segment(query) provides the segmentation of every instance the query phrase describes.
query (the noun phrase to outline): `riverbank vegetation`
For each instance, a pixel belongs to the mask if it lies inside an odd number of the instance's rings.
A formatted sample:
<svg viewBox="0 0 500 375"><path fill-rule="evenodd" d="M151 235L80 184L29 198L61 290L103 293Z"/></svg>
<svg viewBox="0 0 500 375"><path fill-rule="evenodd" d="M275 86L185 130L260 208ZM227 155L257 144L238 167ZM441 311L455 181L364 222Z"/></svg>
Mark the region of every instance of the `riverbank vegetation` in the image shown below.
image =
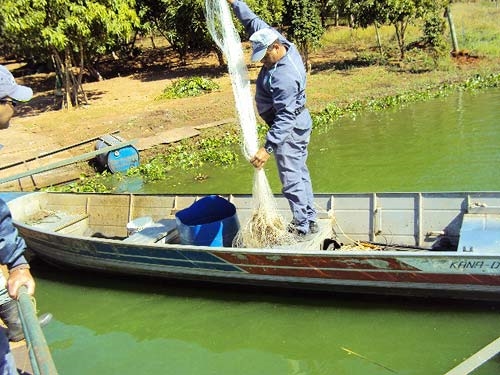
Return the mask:
<svg viewBox="0 0 500 375"><path fill-rule="evenodd" d="M138 44L139 36L150 37L154 46L154 39L159 36L165 39L178 56L180 63L185 65L192 54L216 53L220 67L225 64L221 51L217 48L208 31L205 18L205 0L115 0L110 7L107 1L97 0L74 1L70 0L48 0L36 2L13 0L5 0L0 3L0 46L5 55L27 61L30 67L38 69L43 68L56 72L56 83L62 95L61 108L69 108L88 102L83 87L84 74L99 81L103 76L103 64L111 57L118 60L143 54ZM334 0L246 0L249 6L268 23L283 31L297 46L304 58L308 72L313 69L313 53L323 45L328 45L328 34L342 26L350 31L365 30L374 31L371 43L379 56L372 56L365 52L366 63L374 58L377 62L385 62L397 58L403 65L415 58L414 48L422 52L417 59L437 62L446 50L446 20L452 26L451 9L452 0L390 0L368 1ZM477 2L466 1L467 8L480 4L483 8L485 18L480 19L481 27L489 27L484 22L490 18L498 3L484 0ZM451 33L453 42L452 49L455 54L461 53L455 33ZM239 23L238 27L244 40L248 37ZM392 31L390 38L384 38L384 29ZM364 57L357 55L357 61L362 62Z"/></svg>
<svg viewBox="0 0 500 375"><path fill-rule="evenodd" d="M126 174L119 174L111 175L107 172L90 176L82 175L79 181L67 185L49 188L53 191L82 192L111 192L117 185L116 181L129 177L140 177L145 184L169 179L171 170L182 170L192 175L193 181L201 182L208 177L203 172L203 166L207 164L224 168L230 167L239 160L238 146L241 140L236 126L230 126L205 132L202 136L182 141L172 145L166 146L155 156L135 167L131 168ZM354 116L362 111L377 111L411 104L411 103L445 96L457 91L473 91L496 87L500 87L500 73L485 76L477 75L462 82L450 84L444 84L428 88L422 91L415 91L364 101L357 100L347 105L340 107L333 103L329 105L321 112L312 114L313 122L313 128L321 134L321 130L325 130L334 124L336 120L344 116ZM266 131L265 125L259 123L259 134L263 137Z"/></svg>

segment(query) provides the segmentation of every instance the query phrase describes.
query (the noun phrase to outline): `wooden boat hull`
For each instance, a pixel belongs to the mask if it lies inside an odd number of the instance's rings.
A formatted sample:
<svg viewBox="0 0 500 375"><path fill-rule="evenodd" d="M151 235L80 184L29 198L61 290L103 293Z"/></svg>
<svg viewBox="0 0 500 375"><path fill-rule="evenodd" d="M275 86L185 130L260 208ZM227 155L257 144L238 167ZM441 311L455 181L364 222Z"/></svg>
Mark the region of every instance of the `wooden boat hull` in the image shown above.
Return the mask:
<svg viewBox="0 0 500 375"><path fill-rule="evenodd" d="M324 195L316 197L324 212L334 213L333 229L338 226L345 232L341 235L332 231L327 239L323 232L315 248L306 248L306 244L266 249L199 246L174 243L142 243L130 242L110 230L116 238L96 236L96 228L100 228L99 235L107 230L96 223L101 220L109 226L124 227L128 219L149 213L162 212L161 216L170 215L196 198L188 197L113 195L34 193L25 195L9 201L19 231L31 249L41 258L51 263L83 269L124 274L183 279L222 283L267 286L329 291L447 297L478 300L500 300L500 251L495 247L500 239L500 231L488 230L476 234L494 238L493 244L475 243L471 252L460 240L460 236L466 237L464 230L464 216L472 211L471 202L477 198L465 193L399 193L347 195ZM55 231L36 225L28 225L23 221L35 211L29 207L48 207L52 209L71 209L79 199L86 211L84 220ZM325 249L327 244L347 238L375 243L377 226L382 229L387 241L384 246L375 245L371 248ZM251 199L247 196L230 196L243 217L251 212ZM108 206L116 216L121 206L127 214L126 220L111 219L103 208L112 198L117 200ZM481 202L500 203L500 193L482 193L477 195ZM497 215L489 204L479 216L494 222ZM432 221L432 231L422 232L421 224ZM430 213L415 208L433 202ZM348 198L352 208L343 207L342 200ZM84 235L90 226L94 228L92 237ZM451 248L435 247L439 242L445 242ZM382 207L390 207L391 212L380 214ZM89 208L93 204L100 206L101 210L93 211ZM286 205L280 203L279 207L286 213ZM135 207L136 213L130 214L131 207ZM373 216L373 207L379 208ZM397 240L400 245L390 245Z"/></svg>

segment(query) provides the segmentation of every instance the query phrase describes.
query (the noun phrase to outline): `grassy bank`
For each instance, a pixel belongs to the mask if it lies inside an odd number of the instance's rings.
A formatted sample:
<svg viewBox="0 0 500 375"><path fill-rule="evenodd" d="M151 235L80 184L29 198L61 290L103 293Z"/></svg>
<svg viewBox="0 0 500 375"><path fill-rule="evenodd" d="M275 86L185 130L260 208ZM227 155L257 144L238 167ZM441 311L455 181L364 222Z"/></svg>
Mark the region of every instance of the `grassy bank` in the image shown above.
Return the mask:
<svg viewBox="0 0 500 375"><path fill-rule="evenodd" d="M404 60L393 58L396 44L393 27L385 26L380 29L381 43L383 52L381 55L377 47L375 29L371 27L364 29L333 28L323 37L323 47L313 59L313 72L308 82L308 91L309 105L316 111L320 111L333 102L342 107L356 101L362 101L376 98L392 96L405 92L427 90L440 85L467 81L477 74L484 76L500 71L500 8L495 8L495 3L488 1L470 3L454 3L452 11L459 47L465 54L453 59L448 53L435 61L417 48L409 49ZM407 45L415 44L423 37L419 27L411 26L408 30ZM452 50L448 27L446 37Z"/></svg>
<svg viewBox="0 0 500 375"><path fill-rule="evenodd" d="M339 117L367 110L381 110L385 108L404 105L445 95L458 90L478 90L490 87L498 87L500 82L500 10L492 1L454 4L452 9L459 45L463 53L456 58L447 54L438 59L431 58L419 49L409 49L404 60L393 59L391 49L395 48L394 30L387 26L380 29L383 51L382 55L376 45L375 29L371 28L363 29L333 28L324 36L322 46L312 57L313 70L308 79L308 105L312 112L315 127L328 126ZM205 132L201 137L171 145L157 147L142 155L142 166L129 172L150 181L160 180L166 177L172 168L183 168L196 178L205 163L228 166L240 157L238 149L235 145L239 142L238 127L234 124ZM63 189L75 191L107 191L106 182L107 176L95 176ZM232 106L232 92L226 78L215 78L222 88L220 94ZM418 27L414 26L408 30L407 43L411 45L422 37ZM225 111L224 116L235 109L222 106L214 110L214 116L223 116L218 111ZM250 78L254 79L258 71L258 66L250 66ZM265 133L265 128L261 126L261 133ZM212 94L207 94L207 101Z"/></svg>

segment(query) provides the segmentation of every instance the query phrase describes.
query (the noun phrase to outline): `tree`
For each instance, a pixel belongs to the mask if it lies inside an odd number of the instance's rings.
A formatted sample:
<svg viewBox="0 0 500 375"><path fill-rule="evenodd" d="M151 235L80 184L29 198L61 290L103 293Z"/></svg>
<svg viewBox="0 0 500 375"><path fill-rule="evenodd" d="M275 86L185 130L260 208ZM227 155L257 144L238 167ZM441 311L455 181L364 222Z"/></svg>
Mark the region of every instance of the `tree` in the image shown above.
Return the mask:
<svg viewBox="0 0 500 375"><path fill-rule="evenodd" d="M7 40L7 46L19 56L36 63L47 63L53 65L57 74L56 82L60 82L64 92L63 105L69 108L80 103L79 93L82 93L85 101L85 95L80 86L85 66L98 77L98 72L94 67L100 56L110 52L124 44L129 43L134 29L138 24L138 18L134 8L136 0L3 0L0 4L0 14L1 36Z"/></svg>
<svg viewBox="0 0 500 375"><path fill-rule="evenodd" d="M389 24L394 26L397 41L401 59L405 57L406 47L406 32L409 25L419 19L429 21L429 28L436 24L437 21L435 17L436 12L444 11L444 3L449 0L368 0L364 1L349 1L348 5L354 15L356 25L363 27L367 27L373 23L378 31L378 25ZM379 40L379 49L381 47Z"/></svg>
<svg viewBox="0 0 500 375"><path fill-rule="evenodd" d="M321 24L319 13L315 0L285 0L285 12L283 18L283 24L287 31L287 35L296 45L303 57L308 73L311 69L311 64L309 59L309 55L312 49L319 44L320 39L323 34L324 30Z"/></svg>
<svg viewBox="0 0 500 375"><path fill-rule="evenodd" d="M317 2L317 6L319 10L319 14L321 22L322 27L325 28L327 27L327 21L331 16L335 14L335 19L337 14L336 1L334 0L318 0Z"/></svg>
<svg viewBox="0 0 500 375"><path fill-rule="evenodd" d="M247 0L246 2L253 11L257 14L266 22L272 26L277 27L281 27L283 22L284 2L286 0Z"/></svg>
<svg viewBox="0 0 500 375"><path fill-rule="evenodd" d="M199 52L211 50L213 46L206 29L203 10L204 0L138 0L138 4L140 8L141 24L152 24L152 30L160 34L168 41L170 45L179 55L182 64L185 64L188 51L195 50Z"/></svg>
<svg viewBox="0 0 500 375"><path fill-rule="evenodd" d="M429 13L434 11L437 6L442 6L442 2L433 0L385 0L380 3L385 3L387 12L387 18L390 24L394 26L400 52L400 57L403 59L405 55L406 45L406 41L405 39L407 27L418 18L422 19Z"/></svg>
<svg viewBox="0 0 500 375"><path fill-rule="evenodd" d="M328 20L333 19L334 26L338 26L341 18L344 18L348 20L349 24L351 23L352 14L350 10L351 0L318 0L316 4L318 8L322 25L325 29L328 25Z"/></svg>

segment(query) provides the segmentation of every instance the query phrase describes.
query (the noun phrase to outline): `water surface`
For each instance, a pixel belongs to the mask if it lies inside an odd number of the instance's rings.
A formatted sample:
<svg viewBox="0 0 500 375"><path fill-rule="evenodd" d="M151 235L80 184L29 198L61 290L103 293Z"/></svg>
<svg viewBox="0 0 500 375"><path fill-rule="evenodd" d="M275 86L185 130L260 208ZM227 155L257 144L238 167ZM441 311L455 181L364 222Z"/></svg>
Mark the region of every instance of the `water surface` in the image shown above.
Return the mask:
<svg viewBox="0 0 500 375"><path fill-rule="evenodd" d="M447 97L425 102L414 103L401 109L364 113L352 118L344 118L335 122L327 129L316 129L313 133L309 150L309 165L315 192L449 191L500 190L500 174L496 171L500 158L500 88L477 93L460 93ZM207 166L194 172L172 172L172 178L167 181L143 186L132 182L122 183L122 190L152 193L172 192L179 193L251 193L253 168L240 156L240 162L234 167L224 169ZM266 169L267 175L274 192L279 193L281 189L273 159L269 161ZM209 177L203 181L197 181L193 177L200 173Z"/></svg>

